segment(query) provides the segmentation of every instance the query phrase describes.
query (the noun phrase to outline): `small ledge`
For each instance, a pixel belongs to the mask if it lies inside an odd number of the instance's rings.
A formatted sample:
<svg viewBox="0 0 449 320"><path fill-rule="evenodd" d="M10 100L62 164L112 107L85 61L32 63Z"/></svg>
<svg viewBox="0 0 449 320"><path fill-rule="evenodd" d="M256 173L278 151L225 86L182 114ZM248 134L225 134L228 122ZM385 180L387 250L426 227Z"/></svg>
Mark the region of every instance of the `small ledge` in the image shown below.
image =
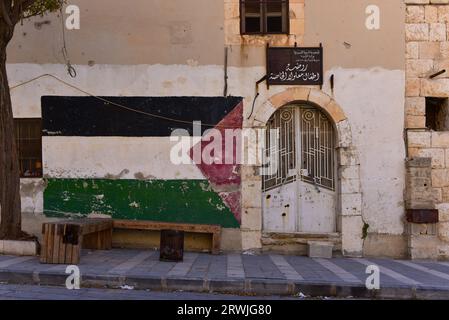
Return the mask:
<svg viewBox="0 0 449 320"><path fill-rule="evenodd" d="M6 255L29 256L34 256L38 254L38 245L36 241L32 241L10 240L0 240L0 254Z"/></svg>

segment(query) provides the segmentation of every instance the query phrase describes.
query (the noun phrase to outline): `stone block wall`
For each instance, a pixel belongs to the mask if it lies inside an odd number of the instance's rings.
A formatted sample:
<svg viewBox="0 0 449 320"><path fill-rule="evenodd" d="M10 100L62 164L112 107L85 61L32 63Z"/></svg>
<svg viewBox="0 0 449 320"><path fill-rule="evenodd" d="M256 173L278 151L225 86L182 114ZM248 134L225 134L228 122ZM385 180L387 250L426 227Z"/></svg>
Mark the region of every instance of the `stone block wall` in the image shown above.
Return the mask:
<svg viewBox="0 0 449 320"><path fill-rule="evenodd" d="M413 258L449 259L449 131L433 131L426 127L426 97L449 98L449 0L405 0L406 6L405 36L406 40L406 75L405 122L408 159L412 161L422 158L429 158L428 168L407 164L407 187L405 199L407 208L416 209L430 209L435 208L439 210L440 222L434 226L430 225L422 225L408 224L406 229L409 242L409 255ZM429 77L444 69L445 73L433 78Z"/></svg>
<svg viewBox="0 0 449 320"><path fill-rule="evenodd" d="M432 194L432 158L428 157L416 157L407 160L406 167L406 173L407 177L406 182L406 209L435 209L435 200ZM421 224L415 223L407 223L406 229L408 257L412 259L430 259L438 257L439 252L440 240L437 233L438 227L438 223L425 223Z"/></svg>

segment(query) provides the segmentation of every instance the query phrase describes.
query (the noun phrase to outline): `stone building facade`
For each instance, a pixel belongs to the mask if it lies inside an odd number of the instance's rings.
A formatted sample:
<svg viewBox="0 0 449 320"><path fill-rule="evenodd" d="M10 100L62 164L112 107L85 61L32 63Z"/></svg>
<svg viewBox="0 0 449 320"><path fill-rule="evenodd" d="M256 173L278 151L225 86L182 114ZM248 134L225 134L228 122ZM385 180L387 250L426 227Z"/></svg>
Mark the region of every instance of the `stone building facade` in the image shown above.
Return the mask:
<svg viewBox="0 0 449 320"><path fill-rule="evenodd" d="M66 31L68 53L78 75L74 78L68 76L61 50L61 18L56 15L35 18L19 26L9 49L9 73L15 118L43 120L42 176L22 179L22 204L25 230L39 235L41 221L66 217L107 215L116 218L221 224L223 228L222 251L271 251L305 254L309 241L320 241L332 244L336 255L357 256L419 257L420 246L437 244L437 250L430 257L445 258L448 247L445 242L446 174L446 137L443 131L433 132L426 129L425 97L446 97L444 74L431 81L425 77L444 67L446 41L445 3L430 1L376 0L348 0L343 3L333 0L290 0L282 12L288 27L277 33L242 33L242 2L238 0L211 1L207 0L134 0L132 7L117 0L69 1L81 8L81 29ZM286 170L277 185L267 189L267 180L259 174L260 164L222 167L191 164L178 166L170 162L170 130L178 128L189 130L183 123L199 120L217 127L224 125L246 129L265 129L275 121L295 121L295 166ZM273 47L323 47L323 84L308 86L270 86L258 81L266 75L266 45ZM311 178L299 150L304 150L303 136L320 130L334 138L324 144L331 175ZM116 230L113 243L120 247L156 247L158 233ZM409 224L406 220L406 209L436 209L440 211L439 225ZM207 247L209 238L198 235L187 235L186 248L200 251ZM380 26L371 29L366 23L379 8ZM112 108L110 103L140 110L140 116ZM304 129L310 115L321 121L308 132ZM156 120L147 114L162 116L176 121ZM259 14L250 12L247 24ZM33 82L17 87L19 83L34 78ZM331 184L324 186L324 178L330 178ZM426 195L423 204L417 197Z"/></svg>
<svg viewBox="0 0 449 320"><path fill-rule="evenodd" d="M407 135L407 147L408 157L406 205L410 209L437 209L439 213L439 223L417 224L410 223L408 227L409 247L409 253L412 258L448 258L449 245L449 203L448 190L449 182L447 173L449 166L449 130L446 120L447 99L449 92L447 75L449 51L449 1L406 0L406 85L405 124Z"/></svg>

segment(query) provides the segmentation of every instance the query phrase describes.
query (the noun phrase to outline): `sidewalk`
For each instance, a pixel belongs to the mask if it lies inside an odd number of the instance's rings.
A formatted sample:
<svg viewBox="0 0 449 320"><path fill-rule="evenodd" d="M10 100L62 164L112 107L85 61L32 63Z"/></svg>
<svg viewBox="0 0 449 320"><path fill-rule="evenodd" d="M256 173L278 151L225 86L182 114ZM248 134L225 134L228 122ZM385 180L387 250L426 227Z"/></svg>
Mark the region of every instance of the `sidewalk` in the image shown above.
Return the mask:
<svg viewBox="0 0 449 320"><path fill-rule="evenodd" d="M419 261L408 261L384 259L355 259L351 258L315 259L298 256L229 254L215 255L187 252L184 256L184 261L180 263L160 262L156 251L121 249L115 249L108 251L84 251L79 265L82 278L81 287L100 287L117 288L125 285L136 289L148 289L156 291L182 291L228 293L246 295L288 295L303 294L309 296L415 299L449 299L449 262ZM14 284L30 284L64 286L67 277L65 265L40 264L37 257L0 256L0 282ZM367 266L373 264L380 266L380 290L368 290L365 286L367 275L365 271Z"/></svg>

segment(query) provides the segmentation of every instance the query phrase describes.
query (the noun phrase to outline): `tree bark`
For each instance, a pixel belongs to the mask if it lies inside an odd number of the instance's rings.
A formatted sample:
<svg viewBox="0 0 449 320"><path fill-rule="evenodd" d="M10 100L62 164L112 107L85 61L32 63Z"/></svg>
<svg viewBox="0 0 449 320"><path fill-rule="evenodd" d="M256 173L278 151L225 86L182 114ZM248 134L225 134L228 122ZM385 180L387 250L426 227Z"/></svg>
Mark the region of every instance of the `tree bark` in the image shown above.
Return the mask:
<svg viewBox="0 0 449 320"><path fill-rule="evenodd" d="M0 205L1 209L0 232L0 239L11 239L9 240L20 239L23 235L21 228L21 216L20 183L18 153L16 144L14 124L10 94L6 68L6 49L8 44L12 37L13 32L13 28L4 23L0 23Z"/></svg>

